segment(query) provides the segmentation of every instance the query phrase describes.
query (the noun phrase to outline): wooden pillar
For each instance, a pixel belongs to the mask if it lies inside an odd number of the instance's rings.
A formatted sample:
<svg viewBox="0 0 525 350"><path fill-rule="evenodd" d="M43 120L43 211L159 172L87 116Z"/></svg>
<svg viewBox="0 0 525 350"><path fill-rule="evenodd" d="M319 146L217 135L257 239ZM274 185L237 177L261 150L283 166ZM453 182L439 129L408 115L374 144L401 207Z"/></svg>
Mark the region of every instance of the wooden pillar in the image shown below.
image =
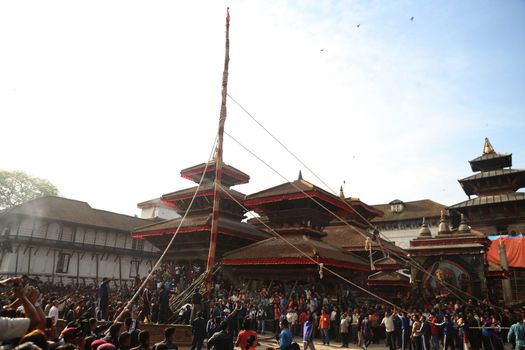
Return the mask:
<svg viewBox="0 0 525 350"><path fill-rule="evenodd" d="M98 285L99 277L99 258L98 254L95 254L96 265L96 269L95 284Z"/></svg>
<svg viewBox="0 0 525 350"><path fill-rule="evenodd" d="M16 256L15 265L15 269L14 274L17 275L18 271L19 254L19 252L20 246L18 246L16 250Z"/></svg>
<svg viewBox="0 0 525 350"><path fill-rule="evenodd" d="M77 261L76 278L76 283L78 287L79 284L79 274L80 258L80 252L77 252Z"/></svg>
<svg viewBox="0 0 525 350"><path fill-rule="evenodd" d="M56 250L53 250L53 255L52 272L52 278L51 282L54 283L55 275L56 259Z"/></svg>
<svg viewBox="0 0 525 350"><path fill-rule="evenodd" d="M513 300L512 293L511 282L509 278L502 280L502 287L503 297L505 305L509 305L512 301ZM510 270L509 269L506 254L506 249L502 238L500 238L499 241L499 248L500 264L502 268L506 271Z"/></svg>
<svg viewBox="0 0 525 350"><path fill-rule="evenodd" d="M45 227L44 239L47 239L49 226L51 224L48 222L46 222Z"/></svg>
<svg viewBox="0 0 525 350"><path fill-rule="evenodd" d="M31 232L31 240L34 236L34 233L35 229L36 221L34 218L33 220Z"/></svg>
<svg viewBox="0 0 525 350"><path fill-rule="evenodd" d="M119 285L122 289L122 264L121 257L120 254L118 258L119 262Z"/></svg>
<svg viewBox="0 0 525 350"><path fill-rule="evenodd" d="M32 251L32 247L29 247L28 252L29 250L28 260L28 264L27 273L29 276L30 272L31 261Z"/></svg>
<svg viewBox="0 0 525 350"><path fill-rule="evenodd" d="M63 240L63 235L64 227L63 223L60 223L59 226L58 240L61 241Z"/></svg>

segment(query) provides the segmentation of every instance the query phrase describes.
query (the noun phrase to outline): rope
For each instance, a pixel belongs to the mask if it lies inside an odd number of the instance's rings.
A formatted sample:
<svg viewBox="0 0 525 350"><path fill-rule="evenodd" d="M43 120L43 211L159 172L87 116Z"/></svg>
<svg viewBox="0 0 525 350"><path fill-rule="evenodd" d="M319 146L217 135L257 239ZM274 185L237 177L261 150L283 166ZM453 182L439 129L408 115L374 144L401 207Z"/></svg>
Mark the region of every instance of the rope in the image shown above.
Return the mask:
<svg viewBox="0 0 525 350"><path fill-rule="evenodd" d="M406 311L404 309L389 301L366 289L356 284L329 268L320 263L309 255L296 246L264 222L257 216L235 198L231 194L224 190L224 186L217 184L224 194L225 193L227 195L242 208L254 218L260 222L264 226L275 236L282 240L306 258L319 267L320 272L325 270L344 281L358 289L393 307L398 309L402 311Z"/></svg>
<svg viewBox="0 0 525 350"><path fill-rule="evenodd" d="M265 165L291 185L321 207L348 227L353 229L353 226L344 219L325 206L313 197L289 180L283 175L269 164L226 131L224 133L245 150ZM408 255L408 260L393 250L392 249L388 249L390 253L395 255L403 261L416 269L433 278L456 297L464 303L468 304L465 300L451 289L450 286L473 299L480 300L472 295L442 281L436 279L418 263ZM365 218L346 201L340 200L344 203L356 213L371 225L371 223ZM366 239L370 239L371 237L357 230L357 232Z"/></svg>
<svg viewBox="0 0 525 350"><path fill-rule="evenodd" d="M202 286L202 284L206 282L206 278L208 274L208 271L206 271L203 273L182 292L173 298L170 302L170 306L171 310L175 312L181 308L184 303L192 296L196 289ZM215 264L211 272L212 275L219 271L221 267L219 265ZM175 320L177 315L175 314L170 320Z"/></svg>
<svg viewBox="0 0 525 350"><path fill-rule="evenodd" d="M216 137L212 149L209 156L197 187L187 208L179 224L170 241L148 275L144 280L138 289L122 310L119 314L115 319L115 322L119 320L129 308L133 302L140 294L144 288L155 271L159 266L162 261L171 247L179 231L191 208L199 190L203 181L216 144L217 136Z"/></svg>
<svg viewBox="0 0 525 350"><path fill-rule="evenodd" d="M295 159L310 172L335 195L337 193L325 182L309 167L282 142L275 136L238 102L228 93L228 97L255 122L271 137L278 143ZM466 301L450 289L445 283L435 278L430 274L416 261L412 257L408 256L409 261L404 257L390 249L388 249L390 253L392 253L411 266L433 278L440 283L454 295L462 301ZM390 239L383 234L365 217L356 210L352 205L342 198L339 200L351 209L374 230L374 234L382 235L386 242L394 244ZM225 133L242 147L262 162L292 185L294 184L288 180L263 160L245 147L228 133ZM476 300L480 301L480 299L450 284L449 286L469 297ZM351 226L348 222L336 215L325 207L320 205L326 210L335 217L346 225ZM380 239L377 241L380 248L384 255L386 256L384 248ZM319 202L300 189L294 186L319 205ZM358 231L363 237L367 238L367 236Z"/></svg>

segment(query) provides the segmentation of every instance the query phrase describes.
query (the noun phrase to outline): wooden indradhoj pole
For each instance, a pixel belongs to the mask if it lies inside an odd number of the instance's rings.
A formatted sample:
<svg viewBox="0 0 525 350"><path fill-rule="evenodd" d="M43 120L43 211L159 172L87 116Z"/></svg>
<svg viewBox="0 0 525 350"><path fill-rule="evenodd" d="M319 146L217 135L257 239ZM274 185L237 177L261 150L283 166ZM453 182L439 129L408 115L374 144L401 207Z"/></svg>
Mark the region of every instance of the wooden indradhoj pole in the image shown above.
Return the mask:
<svg viewBox="0 0 525 350"><path fill-rule="evenodd" d="M211 290L212 278L212 271L215 263L216 247L219 224L219 216L220 198L219 194L222 176L223 156L223 143L224 129L227 113L226 105L227 99L228 70L229 64L229 29L230 21L229 8L227 8L226 25L225 55L222 85L222 97L216 148L214 158L215 164L214 193L212 219L209 249L206 272L207 273L206 282L206 288L208 292Z"/></svg>

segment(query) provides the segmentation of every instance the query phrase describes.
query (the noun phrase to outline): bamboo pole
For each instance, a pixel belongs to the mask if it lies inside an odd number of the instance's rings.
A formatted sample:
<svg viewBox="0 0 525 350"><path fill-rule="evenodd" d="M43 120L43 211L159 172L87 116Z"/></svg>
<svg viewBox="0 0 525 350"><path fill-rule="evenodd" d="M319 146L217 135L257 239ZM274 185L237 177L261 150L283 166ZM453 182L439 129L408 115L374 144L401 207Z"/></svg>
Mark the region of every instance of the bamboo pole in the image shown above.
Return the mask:
<svg viewBox="0 0 525 350"><path fill-rule="evenodd" d="M227 98L228 71L229 65L229 27L230 23L229 8L227 9L226 26L225 55L222 85L222 96L217 141L214 159L215 163L214 193L212 219L209 249L206 272L207 276L206 281L206 288L208 292L211 290L212 278L212 270L215 263L216 247L218 231L220 203L219 192L222 177L223 155L223 143L224 129L227 112L226 106Z"/></svg>

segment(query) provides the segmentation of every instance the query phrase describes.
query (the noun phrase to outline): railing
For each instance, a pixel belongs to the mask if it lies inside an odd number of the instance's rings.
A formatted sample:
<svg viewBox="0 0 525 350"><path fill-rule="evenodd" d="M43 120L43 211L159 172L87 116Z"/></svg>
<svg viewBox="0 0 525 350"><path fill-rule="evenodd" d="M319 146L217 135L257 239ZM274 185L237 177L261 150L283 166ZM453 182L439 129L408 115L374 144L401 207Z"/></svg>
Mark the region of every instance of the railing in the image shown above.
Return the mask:
<svg viewBox="0 0 525 350"><path fill-rule="evenodd" d="M87 250L91 252L102 253L109 253L119 255L137 256L147 258L157 258L160 254L153 252L149 252L141 250L136 250L125 248L121 248L110 246L105 246L88 243L83 243L68 241L55 240L40 238L37 237L9 235L7 239L12 243L17 243L32 244L49 247L76 250Z"/></svg>

